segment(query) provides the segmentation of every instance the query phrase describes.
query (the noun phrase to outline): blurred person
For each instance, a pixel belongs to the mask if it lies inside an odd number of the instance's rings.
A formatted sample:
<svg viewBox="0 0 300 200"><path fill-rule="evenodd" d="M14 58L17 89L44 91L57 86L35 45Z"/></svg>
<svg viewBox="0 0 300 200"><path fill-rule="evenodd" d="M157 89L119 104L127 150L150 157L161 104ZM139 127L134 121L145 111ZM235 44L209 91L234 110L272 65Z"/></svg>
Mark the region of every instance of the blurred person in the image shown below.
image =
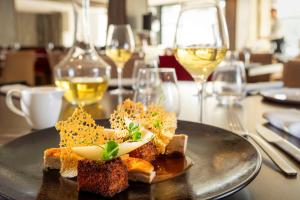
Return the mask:
<svg viewBox="0 0 300 200"><path fill-rule="evenodd" d="M278 18L277 14L277 10L274 8L272 8L270 12L271 16L271 26L270 37L269 37L272 44L275 48L274 49L274 53L282 53L282 49L284 44L284 38L282 29L282 25Z"/></svg>

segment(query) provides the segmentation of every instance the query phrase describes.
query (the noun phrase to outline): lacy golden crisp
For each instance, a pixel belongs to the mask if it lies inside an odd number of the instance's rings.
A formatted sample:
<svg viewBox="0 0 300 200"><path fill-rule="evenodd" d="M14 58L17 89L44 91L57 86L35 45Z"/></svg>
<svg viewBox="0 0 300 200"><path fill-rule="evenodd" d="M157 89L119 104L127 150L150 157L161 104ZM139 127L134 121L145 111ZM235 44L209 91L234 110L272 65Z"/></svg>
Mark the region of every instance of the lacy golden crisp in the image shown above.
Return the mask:
<svg viewBox="0 0 300 200"><path fill-rule="evenodd" d="M139 124L155 134L154 143L159 153L163 154L167 145L168 145L174 134L177 127L177 121L175 113L170 113L165 111L161 106L155 105L150 105L146 111L146 109L143 104L139 102L137 103L130 100L126 100L121 104L119 105L110 118L111 127L114 129L125 130L128 128L125 122L126 118L134 122Z"/></svg>
<svg viewBox="0 0 300 200"><path fill-rule="evenodd" d="M79 146L83 146L91 144L104 144L105 140L104 135L104 127L97 125L93 118L89 114L84 111L82 107L78 107L74 112L70 118L65 121L61 121L56 124L56 128L59 132L60 136L60 146L62 150L60 158L61 160L61 170L60 172L62 176L67 177L72 177L77 176L77 169L78 159L73 160L71 156L72 150L71 152L71 147Z"/></svg>

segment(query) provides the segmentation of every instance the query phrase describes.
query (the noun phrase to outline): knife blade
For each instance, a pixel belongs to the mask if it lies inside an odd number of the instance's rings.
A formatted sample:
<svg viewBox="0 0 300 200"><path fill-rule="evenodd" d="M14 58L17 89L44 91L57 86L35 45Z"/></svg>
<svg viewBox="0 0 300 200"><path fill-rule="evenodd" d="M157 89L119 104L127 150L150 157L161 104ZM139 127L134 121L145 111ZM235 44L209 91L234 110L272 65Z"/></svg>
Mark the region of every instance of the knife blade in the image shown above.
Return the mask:
<svg viewBox="0 0 300 200"><path fill-rule="evenodd" d="M293 158L300 163L300 149L286 140L279 136L275 133L269 129L261 125L257 125L256 128L257 133L261 136L267 141L273 144L274 144L285 152Z"/></svg>

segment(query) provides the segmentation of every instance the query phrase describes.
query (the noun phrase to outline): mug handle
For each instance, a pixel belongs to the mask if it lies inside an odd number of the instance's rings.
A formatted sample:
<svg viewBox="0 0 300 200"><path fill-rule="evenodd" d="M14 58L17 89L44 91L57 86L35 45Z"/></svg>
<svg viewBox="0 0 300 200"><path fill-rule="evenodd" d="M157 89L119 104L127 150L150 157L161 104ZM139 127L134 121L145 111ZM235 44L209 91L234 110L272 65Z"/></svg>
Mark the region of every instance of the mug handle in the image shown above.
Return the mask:
<svg viewBox="0 0 300 200"><path fill-rule="evenodd" d="M25 117L25 113L14 105L13 103L12 96L13 98L13 94L19 94L19 95L21 94L20 90L12 90L8 91L8 92L6 96L6 104L11 111L18 115ZM21 96L20 97L21 99Z"/></svg>

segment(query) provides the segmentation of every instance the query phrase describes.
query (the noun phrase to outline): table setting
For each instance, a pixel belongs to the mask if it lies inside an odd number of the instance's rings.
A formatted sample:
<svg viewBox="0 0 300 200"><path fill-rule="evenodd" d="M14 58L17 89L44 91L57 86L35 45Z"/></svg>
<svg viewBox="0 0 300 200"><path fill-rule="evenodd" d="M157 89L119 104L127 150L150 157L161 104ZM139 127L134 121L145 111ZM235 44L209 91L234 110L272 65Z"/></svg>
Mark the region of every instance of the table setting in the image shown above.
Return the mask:
<svg viewBox="0 0 300 200"><path fill-rule="evenodd" d="M117 79L111 79L111 67L98 55L90 38L89 28L89 1L76 2L73 7L76 17L75 40L66 57L54 67L54 85L41 86L37 87L19 84L0 86L0 199L16 200L101 199L233 199L257 200L270 199L299 199L300 145L300 133L299 88L287 88L282 81L263 83L247 83L245 63L234 58L235 52L230 50L227 24L218 2L200 3L183 3L177 23L174 44L174 57L192 77L193 81L178 80L176 69L171 67L159 67L154 60L139 60L134 62L132 78L123 78L123 70L135 50L135 40L130 25L109 25L105 53L116 63ZM190 16L199 19L196 26L188 20ZM192 33L189 39L183 36L187 31Z"/></svg>

